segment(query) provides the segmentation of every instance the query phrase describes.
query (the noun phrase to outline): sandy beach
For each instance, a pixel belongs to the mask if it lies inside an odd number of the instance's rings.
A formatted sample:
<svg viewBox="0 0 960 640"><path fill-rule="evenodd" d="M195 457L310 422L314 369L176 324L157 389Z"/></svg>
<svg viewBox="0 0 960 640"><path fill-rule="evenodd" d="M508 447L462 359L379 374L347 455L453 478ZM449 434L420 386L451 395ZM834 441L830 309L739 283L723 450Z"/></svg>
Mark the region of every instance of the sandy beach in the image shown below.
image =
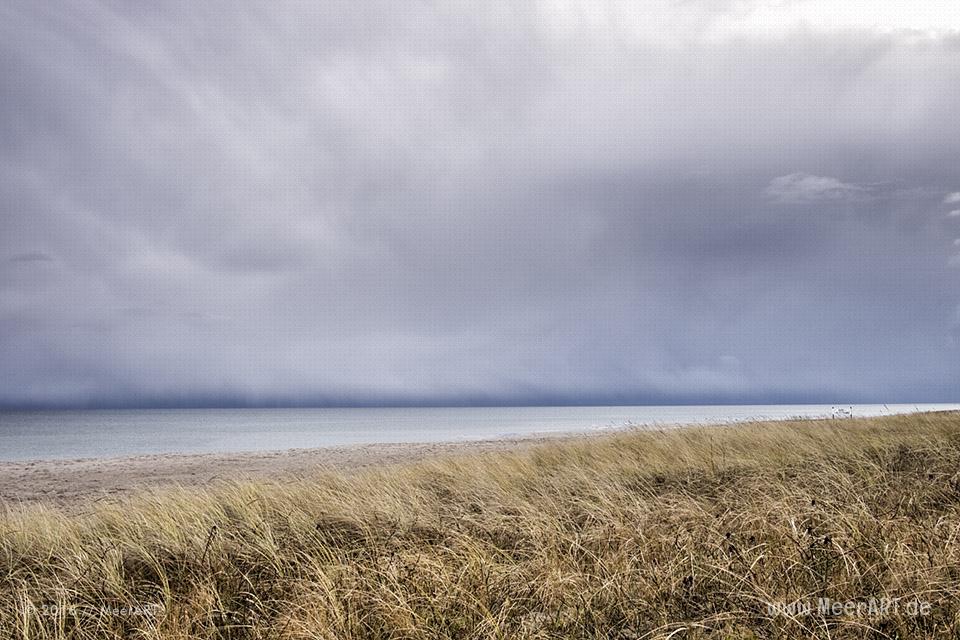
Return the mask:
<svg viewBox="0 0 960 640"><path fill-rule="evenodd" d="M44 502L72 509L87 502L122 497L140 489L170 486L195 487L230 481L295 478L325 471L350 472L376 467L381 468L449 456L515 451L549 441L585 439L631 430L670 430L692 426L706 426L698 423L663 423L656 425L629 425L586 432L558 431L475 440L411 443L381 443L244 452L149 454L130 456L0 461L0 506ZM727 425L754 422L750 420L731 420Z"/></svg>
<svg viewBox="0 0 960 640"><path fill-rule="evenodd" d="M551 434L521 438L438 443L382 444L247 453L146 455L128 457L0 462L0 503L7 504L45 502L67 505L92 499L115 498L139 489L167 486L202 486L222 481L291 477L327 470L349 471L407 463L431 458L468 453L488 453L512 450L552 440L590 435Z"/></svg>

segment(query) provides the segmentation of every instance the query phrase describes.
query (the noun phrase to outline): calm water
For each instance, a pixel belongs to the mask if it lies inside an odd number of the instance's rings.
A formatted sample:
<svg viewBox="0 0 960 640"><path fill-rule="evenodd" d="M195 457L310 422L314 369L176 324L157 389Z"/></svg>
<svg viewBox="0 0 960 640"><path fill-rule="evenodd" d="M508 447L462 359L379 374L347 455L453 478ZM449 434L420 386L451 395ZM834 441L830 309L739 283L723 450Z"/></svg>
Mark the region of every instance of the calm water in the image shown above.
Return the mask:
<svg viewBox="0 0 960 640"><path fill-rule="evenodd" d="M583 432L634 425L649 426L695 423L711 424L752 419L774 419L829 416L839 408L831 405L746 405L738 406L539 407L327 409L205 409L0 412L0 460L100 457L146 454L257 451L373 443L431 442L497 438L503 436L555 432ZM859 417L932 410L960 409L956 404L903 405L845 405L841 408Z"/></svg>

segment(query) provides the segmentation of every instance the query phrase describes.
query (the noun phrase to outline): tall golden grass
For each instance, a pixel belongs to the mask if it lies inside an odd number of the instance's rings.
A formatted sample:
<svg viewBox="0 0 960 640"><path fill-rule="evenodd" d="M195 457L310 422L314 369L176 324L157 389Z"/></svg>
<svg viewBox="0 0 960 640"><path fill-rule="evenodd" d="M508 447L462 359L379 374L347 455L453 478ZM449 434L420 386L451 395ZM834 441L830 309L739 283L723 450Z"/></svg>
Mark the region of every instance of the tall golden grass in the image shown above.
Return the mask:
<svg viewBox="0 0 960 640"><path fill-rule="evenodd" d="M351 638L911 638L960 636L960 414L942 413L868 419L781 422L655 432L637 431L549 444L515 453L462 456L373 472L148 492L75 515L42 505L8 507L0 519L0 631L10 638L260 638L264 639Z"/></svg>

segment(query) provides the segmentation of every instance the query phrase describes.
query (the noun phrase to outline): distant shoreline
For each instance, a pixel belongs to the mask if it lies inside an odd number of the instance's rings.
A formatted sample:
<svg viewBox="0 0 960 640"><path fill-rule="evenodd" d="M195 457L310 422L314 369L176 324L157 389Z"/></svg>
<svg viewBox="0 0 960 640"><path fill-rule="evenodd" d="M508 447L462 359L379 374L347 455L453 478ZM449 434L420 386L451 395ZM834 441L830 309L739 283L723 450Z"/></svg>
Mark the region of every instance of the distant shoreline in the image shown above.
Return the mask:
<svg viewBox="0 0 960 640"><path fill-rule="evenodd" d="M332 448L384 443L457 443L600 432L626 427L665 428L678 425L709 424L830 417L867 417L944 410L960 410L960 404L875 405L735 405L552 407L491 407L367 409L266 409L70 411L27 413L0 413L0 462L121 458L174 454L219 454L239 452L270 453L292 449Z"/></svg>
<svg viewBox="0 0 960 640"><path fill-rule="evenodd" d="M68 508L90 500L116 499L146 489L178 486L185 488L207 486L215 482L293 478L326 472L353 472L407 464L450 456L517 451L548 442L597 438L631 430L666 430L696 427L720 428L757 422L753 419L719 424L691 424L627 425L588 432L544 432L526 435L510 435L498 438L456 441L412 443L383 443L245 452L152 454L118 457L0 461L0 505L48 503ZM813 422L831 418L782 419L761 422Z"/></svg>

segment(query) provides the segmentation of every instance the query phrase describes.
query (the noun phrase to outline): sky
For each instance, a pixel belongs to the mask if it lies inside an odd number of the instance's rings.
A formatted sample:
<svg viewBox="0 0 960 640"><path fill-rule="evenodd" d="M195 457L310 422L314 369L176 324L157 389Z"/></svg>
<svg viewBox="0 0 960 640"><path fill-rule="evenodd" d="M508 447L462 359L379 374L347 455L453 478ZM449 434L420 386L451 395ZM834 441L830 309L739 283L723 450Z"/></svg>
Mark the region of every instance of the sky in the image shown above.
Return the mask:
<svg viewBox="0 0 960 640"><path fill-rule="evenodd" d="M71 407L467 404L615 404L959 401L960 374L960 2L693 0L638 2L158 2L44 2L7 0L0 13L0 407Z"/></svg>

